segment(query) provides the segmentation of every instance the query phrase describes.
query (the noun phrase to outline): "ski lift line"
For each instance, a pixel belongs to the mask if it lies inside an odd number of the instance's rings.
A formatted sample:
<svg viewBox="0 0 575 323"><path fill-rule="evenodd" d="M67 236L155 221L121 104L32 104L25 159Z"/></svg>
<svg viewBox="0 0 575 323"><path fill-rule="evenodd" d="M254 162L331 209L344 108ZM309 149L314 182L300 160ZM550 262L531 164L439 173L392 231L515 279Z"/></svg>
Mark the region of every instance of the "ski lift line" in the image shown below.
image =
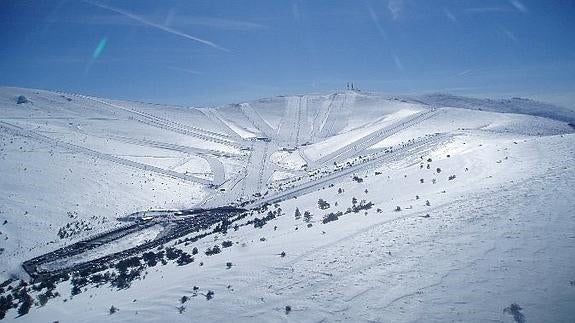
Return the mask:
<svg viewBox="0 0 575 323"><path fill-rule="evenodd" d="M185 125L163 118L131 108L125 107L98 99L96 98L78 94L72 94L72 95L99 103L110 107L134 114L137 116L142 117L135 120L149 125L186 135L207 141L209 141L241 149L242 145L236 142L232 141L224 135L211 132L207 130ZM216 136L222 137L227 139L217 138ZM204 133L197 133L202 132Z"/></svg>
<svg viewBox="0 0 575 323"><path fill-rule="evenodd" d="M204 114L204 115L215 123L219 125L228 135L236 140L243 141L244 141L244 137L243 139L240 134L235 131L225 122L221 118L216 110L211 108L202 108L200 109L196 109L199 111Z"/></svg>
<svg viewBox="0 0 575 323"><path fill-rule="evenodd" d="M34 139L51 145L63 148L95 158L138 169L143 171L156 173L165 176L190 182L194 182L204 185L212 186L214 182L200 178L164 169L154 166L133 161L126 159L103 153L97 151L43 135L33 131L15 125L0 121L0 127L13 134Z"/></svg>
<svg viewBox="0 0 575 323"><path fill-rule="evenodd" d="M296 130L295 134L294 147L297 147L299 144L300 131L301 127L302 117L302 101L304 100L304 96L299 98L297 114Z"/></svg>
<svg viewBox="0 0 575 323"><path fill-rule="evenodd" d="M240 104L240 109L242 112L251 123L257 129L265 136L271 139L276 139L277 137L273 129L261 116L251 105L247 103Z"/></svg>
<svg viewBox="0 0 575 323"><path fill-rule="evenodd" d="M173 124L179 127L185 128L189 129L193 131L203 132L203 135L220 137L226 139L230 137L229 135L216 132L197 127L183 124L166 118L164 118L145 112L130 107L126 107L108 102L98 99L91 97L86 97L89 99L121 109L143 116L148 118L153 119L164 122ZM195 108L191 109L199 110Z"/></svg>
<svg viewBox="0 0 575 323"><path fill-rule="evenodd" d="M241 157L242 155L237 154L233 152L227 152L216 150L201 148L168 143L162 142L146 139L140 139L121 136L116 136L113 135L106 138L108 138L123 142L132 144L149 146L163 149L176 151L191 154L203 155L207 154L225 157Z"/></svg>
<svg viewBox="0 0 575 323"><path fill-rule="evenodd" d="M438 109L431 109L409 117L405 120L400 120L399 122L375 131L341 148L327 155L320 158L312 163L315 165L321 165L344 158L347 158L350 153L356 154L361 152L380 141L392 135L409 128L433 117L438 113Z"/></svg>

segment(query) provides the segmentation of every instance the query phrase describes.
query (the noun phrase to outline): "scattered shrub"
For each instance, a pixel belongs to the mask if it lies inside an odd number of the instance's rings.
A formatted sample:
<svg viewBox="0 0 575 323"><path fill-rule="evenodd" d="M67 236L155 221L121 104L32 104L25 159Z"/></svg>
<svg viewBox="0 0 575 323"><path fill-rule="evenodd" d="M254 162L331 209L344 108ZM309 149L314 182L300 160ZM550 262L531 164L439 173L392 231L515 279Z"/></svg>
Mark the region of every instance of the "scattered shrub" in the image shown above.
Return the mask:
<svg viewBox="0 0 575 323"><path fill-rule="evenodd" d="M523 309L517 304L513 303L502 311L505 313L513 316L514 320L518 323L524 323L525 321L525 316L520 311Z"/></svg>
<svg viewBox="0 0 575 323"><path fill-rule="evenodd" d="M324 200L323 199L319 199L318 202L318 207L323 210L328 209L330 206L330 204Z"/></svg>
<svg viewBox="0 0 575 323"><path fill-rule="evenodd" d="M207 256L216 255L214 254L219 254L221 251L220 247L217 245L213 246L215 247L209 248L207 249L205 253Z"/></svg>
<svg viewBox="0 0 575 323"><path fill-rule="evenodd" d="M21 95L19 96L18 96L17 100L17 104L21 104L28 103L29 101L25 96Z"/></svg>
<svg viewBox="0 0 575 323"><path fill-rule="evenodd" d="M176 261L179 266L183 266L188 264L194 261L194 258L190 255L188 253L182 252L180 256L177 261Z"/></svg>
<svg viewBox="0 0 575 323"><path fill-rule="evenodd" d="M343 215L343 213L342 212L338 212L336 213L330 213L325 216L324 217L322 221L324 224L338 220L341 215Z"/></svg>

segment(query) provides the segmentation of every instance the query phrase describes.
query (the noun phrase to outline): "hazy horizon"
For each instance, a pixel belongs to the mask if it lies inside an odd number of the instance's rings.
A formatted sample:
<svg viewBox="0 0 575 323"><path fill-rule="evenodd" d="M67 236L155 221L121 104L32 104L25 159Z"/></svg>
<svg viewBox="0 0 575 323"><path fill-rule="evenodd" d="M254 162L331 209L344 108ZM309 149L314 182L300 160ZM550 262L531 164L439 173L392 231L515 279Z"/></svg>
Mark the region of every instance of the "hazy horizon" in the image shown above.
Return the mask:
<svg viewBox="0 0 575 323"><path fill-rule="evenodd" d="M184 1L155 2L149 1L45 1L23 2L7 1L0 4L0 34L4 44L0 52L0 85L77 92L104 97L180 105L211 106L272 96L344 90L346 82L353 82L361 89L372 92L395 94L439 92L478 97L525 97L556 104L572 109L575 95L575 47L570 31L575 29L574 5L566 2L548 2L520 0L500 1L445 1L391 0L387 1L344 1L336 3L325 1L293 1L285 2L251 1L243 3L202 1L191 3Z"/></svg>

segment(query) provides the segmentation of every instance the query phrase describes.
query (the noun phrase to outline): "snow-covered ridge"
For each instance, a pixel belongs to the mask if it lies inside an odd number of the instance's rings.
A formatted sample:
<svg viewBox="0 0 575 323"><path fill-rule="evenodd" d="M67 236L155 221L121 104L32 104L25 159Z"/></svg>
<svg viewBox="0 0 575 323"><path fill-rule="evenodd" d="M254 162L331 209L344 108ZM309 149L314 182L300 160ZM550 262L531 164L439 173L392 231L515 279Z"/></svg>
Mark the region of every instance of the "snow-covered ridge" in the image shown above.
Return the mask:
<svg viewBox="0 0 575 323"><path fill-rule="evenodd" d="M520 98L516 97L507 99L495 99L473 98L440 93L429 94L416 96L406 96L407 99L431 105L444 106L469 109L507 113L514 113L545 117L568 122L575 125L575 110L526 98Z"/></svg>

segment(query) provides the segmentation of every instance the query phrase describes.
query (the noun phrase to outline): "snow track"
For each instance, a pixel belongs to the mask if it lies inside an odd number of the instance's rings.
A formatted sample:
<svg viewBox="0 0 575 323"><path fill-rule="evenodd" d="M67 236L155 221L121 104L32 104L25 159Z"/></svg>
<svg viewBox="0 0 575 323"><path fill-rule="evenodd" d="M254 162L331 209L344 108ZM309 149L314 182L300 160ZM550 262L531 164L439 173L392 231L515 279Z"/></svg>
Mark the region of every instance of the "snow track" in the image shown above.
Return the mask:
<svg viewBox="0 0 575 323"><path fill-rule="evenodd" d="M329 99L324 100L317 111L313 119L311 135L310 136L312 141L314 141L318 138L320 138L320 134L323 127L328 117L330 109L336 95L337 94L329 95Z"/></svg>
<svg viewBox="0 0 575 323"><path fill-rule="evenodd" d="M339 162L353 157L384 139L435 116L439 111L435 109L431 109L426 111L414 114L396 123L373 132L355 141L340 148L333 152L322 157L314 162L313 165L318 166L334 162Z"/></svg>
<svg viewBox="0 0 575 323"><path fill-rule="evenodd" d="M136 144L136 145L152 147L181 152L189 154L195 154L202 155L207 154L224 157L236 157L241 156L233 153L215 150L199 148L188 146L173 144L151 140L145 139L141 139L119 136L109 136L105 138L107 138L131 144Z"/></svg>
<svg viewBox="0 0 575 323"><path fill-rule="evenodd" d="M265 174L269 151L269 143L265 142L256 142L254 145L253 152L250 159L250 163L251 167L249 167L248 172L243 184L242 192L241 197L250 197L257 193L261 193L261 190L264 184L264 176Z"/></svg>
<svg viewBox="0 0 575 323"><path fill-rule="evenodd" d="M344 128L351 108L353 105L353 100L354 96L347 93L342 94L336 94L328 107L327 117L320 131L320 137L330 137L336 135L340 130Z"/></svg>
<svg viewBox="0 0 575 323"><path fill-rule="evenodd" d="M307 120L307 102L308 100L306 96L300 96L296 97L291 97L287 98L287 102L284 114L282 118L278 129L277 136L278 140L284 143L290 148L294 148L298 146L307 139L302 138L308 127Z"/></svg>
<svg viewBox="0 0 575 323"><path fill-rule="evenodd" d="M205 185L211 185L212 182L198 177L187 175L164 169L158 167L136 162L126 159L103 153L84 147L79 146L46 136L30 130L8 123L0 121L0 128L4 129L7 132L19 136L27 137L54 146L59 147L95 158L134 168L143 171L156 173L161 175L186 181L193 182Z"/></svg>
<svg viewBox="0 0 575 323"><path fill-rule="evenodd" d="M227 125L218 114L218 112L214 109L208 108L205 108L201 109L196 109L201 112L205 115L205 116L216 124L223 130L232 138L236 140L242 141L243 139L240 134L239 134Z"/></svg>
<svg viewBox="0 0 575 323"><path fill-rule="evenodd" d="M308 99L306 96L302 96L299 100L297 115L296 129L295 138L295 147L296 147L308 141L309 141L309 131L310 127L308 123Z"/></svg>
<svg viewBox="0 0 575 323"><path fill-rule="evenodd" d="M212 142L236 148L242 148L241 144L233 141L226 135L209 131L207 130L182 124L144 112L132 108L126 107L95 98L83 95L75 94L75 96L85 99L90 100L123 112L127 113L127 116L146 124L163 129L201 139L205 141Z"/></svg>
<svg viewBox="0 0 575 323"><path fill-rule="evenodd" d="M279 141L284 142L290 147L294 147L295 145L294 135L295 131L294 127L297 123L299 106L301 103L301 97L288 97L287 100L286 105L283 116L280 122L277 133L277 137Z"/></svg>
<svg viewBox="0 0 575 323"><path fill-rule="evenodd" d="M209 164L213 175L213 185L220 186L225 180L225 169L223 163L217 158L210 156L206 155L200 156L205 159Z"/></svg>
<svg viewBox="0 0 575 323"><path fill-rule="evenodd" d="M276 139L276 133L273 129L260 115L252 106L247 103L240 104L241 111L246 117L254 126L257 129L265 136L271 139Z"/></svg>

